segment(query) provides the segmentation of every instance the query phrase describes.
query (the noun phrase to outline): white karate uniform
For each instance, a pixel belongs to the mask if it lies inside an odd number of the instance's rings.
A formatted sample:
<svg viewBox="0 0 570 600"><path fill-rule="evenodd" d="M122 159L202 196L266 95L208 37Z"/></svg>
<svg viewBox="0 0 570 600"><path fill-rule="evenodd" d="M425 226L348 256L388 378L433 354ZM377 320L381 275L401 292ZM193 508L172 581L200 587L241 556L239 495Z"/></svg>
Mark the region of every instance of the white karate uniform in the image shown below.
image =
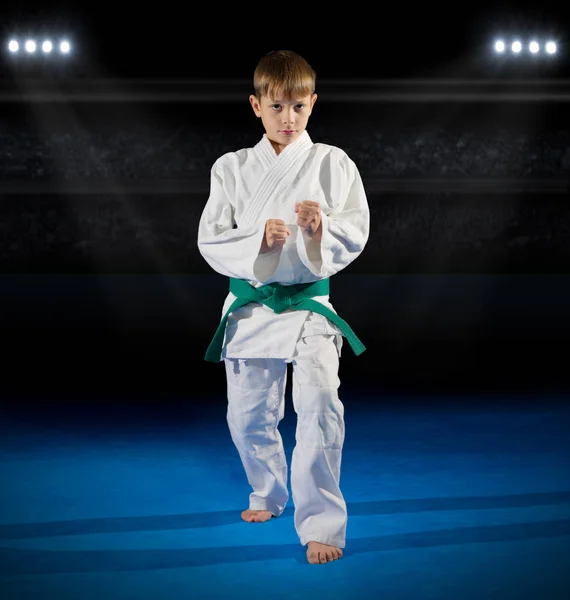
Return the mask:
<svg viewBox="0 0 570 600"><path fill-rule="evenodd" d="M312 540L344 548L346 527L346 505L339 488L341 455L344 438L343 406L338 397L338 362L342 346L342 335L339 329L323 316L306 310L290 310L277 314L264 304L250 303L230 313L226 327L221 359L225 359L228 389L228 424L251 486L250 508L268 510L278 517L283 512L287 499L287 467L277 424L283 418L286 363L293 362L293 402L298 416L297 443L293 456L291 483L295 506L295 525L303 545ZM334 146L313 142L306 131L277 155L266 135L253 147L225 154L212 166L210 194L199 223L198 246L201 255L216 272L226 276L245 280L255 287L275 282L285 285L309 283L329 277L342 270L359 256L368 240L370 215L366 195L357 167L344 151ZM320 202L323 236L319 246L296 223L295 203L306 200ZM291 233L283 247L267 254L259 253L267 219L284 219ZM222 309L222 317L236 297L229 291ZM327 295L312 298L335 312Z"/></svg>

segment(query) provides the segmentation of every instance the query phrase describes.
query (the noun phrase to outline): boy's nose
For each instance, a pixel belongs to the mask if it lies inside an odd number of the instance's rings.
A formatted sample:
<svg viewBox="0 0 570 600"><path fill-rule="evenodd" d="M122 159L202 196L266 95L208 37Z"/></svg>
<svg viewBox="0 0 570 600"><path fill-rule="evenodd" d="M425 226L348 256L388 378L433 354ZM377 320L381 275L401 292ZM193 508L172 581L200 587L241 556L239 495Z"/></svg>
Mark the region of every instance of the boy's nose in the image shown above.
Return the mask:
<svg viewBox="0 0 570 600"><path fill-rule="evenodd" d="M288 124L291 123L292 125L293 121L293 116L290 112L289 114L284 114L284 123Z"/></svg>

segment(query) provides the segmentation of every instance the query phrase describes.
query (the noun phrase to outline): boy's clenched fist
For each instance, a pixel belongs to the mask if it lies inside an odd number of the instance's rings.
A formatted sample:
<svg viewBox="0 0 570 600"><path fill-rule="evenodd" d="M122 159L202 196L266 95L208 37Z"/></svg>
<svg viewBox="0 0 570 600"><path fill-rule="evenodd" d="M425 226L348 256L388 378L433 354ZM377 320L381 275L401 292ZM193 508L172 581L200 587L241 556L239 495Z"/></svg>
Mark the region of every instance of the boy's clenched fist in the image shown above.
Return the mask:
<svg viewBox="0 0 570 600"><path fill-rule="evenodd" d="M321 227L321 215L320 204L317 202L307 200L295 203L295 211L297 215L297 223L307 234L315 239L320 239L322 230Z"/></svg>

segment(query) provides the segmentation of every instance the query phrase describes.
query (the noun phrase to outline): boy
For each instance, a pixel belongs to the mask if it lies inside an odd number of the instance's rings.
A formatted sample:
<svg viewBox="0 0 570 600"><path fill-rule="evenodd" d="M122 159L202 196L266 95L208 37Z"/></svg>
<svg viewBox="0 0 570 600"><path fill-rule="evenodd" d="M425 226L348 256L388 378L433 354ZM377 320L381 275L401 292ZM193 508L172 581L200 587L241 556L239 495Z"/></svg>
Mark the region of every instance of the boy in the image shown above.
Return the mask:
<svg viewBox="0 0 570 600"><path fill-rule="evenodd" d="M310 563L324 563L342 557L346 534L347 507L339 487L342 448L344 441L344 407L338 396L338 370L343 334L357 355L365 349L347 323L338 316L329 301L329 277L342 270L361 254L369 235L369 210L360 175L353 161L338 147L312 142L305 128L317 97L315 91L316 73L302 57L291 51L275 51L262 58L254 73L254 93L249 99L255 115L261 120L266 132L258 145L222 155L212 167L210 195L199 222L198 247L202 256L215 271L230 278L230 290L223 307L222 320L206 354L206 360L225 363L228 399L227 422L251 487L249 508L240 515L246 522L262 522L281 515L288 500L286 459L278 425L283 418L287 363L293 364L293 404L297 414L296 445L292 455L291 486L295 509L294 524Z"/></svg>

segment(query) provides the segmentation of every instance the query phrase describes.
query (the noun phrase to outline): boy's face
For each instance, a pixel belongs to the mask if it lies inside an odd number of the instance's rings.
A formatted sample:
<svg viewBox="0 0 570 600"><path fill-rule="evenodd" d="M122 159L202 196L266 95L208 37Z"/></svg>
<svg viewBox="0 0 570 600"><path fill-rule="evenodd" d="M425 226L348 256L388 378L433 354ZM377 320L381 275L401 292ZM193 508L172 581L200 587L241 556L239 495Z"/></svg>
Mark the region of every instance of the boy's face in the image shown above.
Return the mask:
<svg viewBox="0 0 570 600"><path fill-rule="evenodd" d="M317 98L317 94L311 94L303 97L286 98L282 97L270 98L263 96L259 99L254 95L250 95L250 102L257 117L261 118L268 137L277 153L297 139L305 130L312 109Z"/></svg>

